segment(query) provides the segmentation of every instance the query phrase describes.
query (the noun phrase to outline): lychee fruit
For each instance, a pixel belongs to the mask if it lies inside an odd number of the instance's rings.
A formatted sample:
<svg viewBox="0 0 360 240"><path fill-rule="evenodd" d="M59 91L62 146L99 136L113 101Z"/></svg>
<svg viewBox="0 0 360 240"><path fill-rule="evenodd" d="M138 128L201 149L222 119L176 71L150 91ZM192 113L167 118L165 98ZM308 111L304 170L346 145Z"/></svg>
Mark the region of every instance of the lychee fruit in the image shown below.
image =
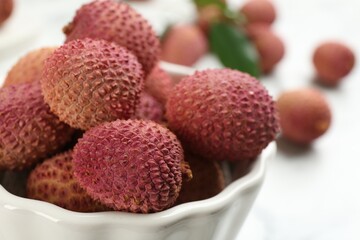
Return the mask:
<svg viewBox="0 0 360 240"><path fill-rule="evenodd" d="M240 9L240 13L241 13L246 17L247 23L248 24L262 22L260 23L271 24L275 21L276 17L276 10L272 2L268 0L250 0L245 3Z"/></svg>
<svg viewBox="0 0 360 240"><path fill-rule="evenodd" d="M116 210L139 213L158 212L173 206L179 194L183 180L191 177L191 172L188 165L184 161L183 149L179 141L174 134L164 127L151 121L135 120L118 120L110 123L105 123L87 131L74 148L74 173L80 184L93 198Z"/></svg>
<svg viewBox="0 0 360 240"><path fill-rule="evenodd" d="M315 89L307 88L302 89L290 90L285 92L280 95L276 103L279 114L281 130L284 137L297 143L304 144L308 144L322 135L327 131L331 123L331 111L328 103L322 93Z"/></svg>
<svg viewBox="0 0 360 240"><path fill-rule="evenodd" d="M158 66L156 66L153 70L148 76L145 82L145 90L151 95L157 99L161 104L165 105L169 94L174 86L175 85L170 75L166 73L163 69Z"/></svg>
<svg viewBox="0 0 360 240"><path fill-rule="evenodd" d="M319 77L318 81L326 85L333 86L337 85L342 79L344 77L350 73L354 66L355 62L355 56L352 50L347 46L341 43L335 42L326 42L318 46L313 56L313 62L315 66L317 73Z"/></svg>
<svg viewBox="0 0 360 240"><path fill-rule="evenodd" d="M160 52L160 42L150 24L139 14L125 2L110 0L96 0L82 6L76 13L76 15L71 23L64 27L64 32L66 35L66 42L76 39L90 38L95 39L103 39L117 44L126 48L134 54L142 65L145 73L145 75L149 74L157 62Z"/></svg>
<svg viewBox="0 0 360 240"><path fill-rule="evenodd" d="M211 25L215 22L220 21L223 17L223 12L217 4L208 4L208 5L201 7L198 9L197 20L196 22L199 27L204 33L206 35L207 35L210 29Z"/></svg>
<svg viewBox="0 0 360 240"><path fill-rule="evenodd" d="M202 200L210 198L216 195L222 191L225 187L225 181L224 174L219 162L210 160L206 160L187 154L185 156L185 161L189 163L193 176L192 180L188 182L184 182L181 189L180 194L176 202L178 204L189 202Z"/></svg>
<svg viewBox="0 0 360 240"><path fill-rule="evenodd" d="M137 108L135 116L136 119L151 120L155 122L160 123L163 121L164 115L164 110L163 105L159 102L153 97L146 92L142 92L140 99L140 103L138 107Z"/></svg>
<svg viewBox="0 0 360 240"><path fill-rule="evenodd" d="M45 48L37 49L30 52L24 56L12 67L7 76L4 82L4 86L28 82L40 81L41 75L43 70L44 62L54 51L56 48L49 47Z"/></svg>
<svg viewBox="0 0 360 240"><path fill-rule="evenodd" d="M0 0L0 26L10 17L13 11L13 9L14 5L13 0Z"/></svg>
<svg viewBox="0 0 360 240"><path fill-rule="evenodd" d="M51 113L48 105L44 102L39 82L37 82L14 85L0 89L0 169L20 170L28 167L32 165L36 162L49 156L56 153L64 147L71 139L73 131L69 126L61 122L58 117Z"/></svg>
<svg viewBox="0 0 360 240"><path fill-rule="evenodd" d="M227 69L216 69L212 70L197 71L194 75L184 78L181 82L176 85L171 93L166 106L167 111L166 116L169 124L169 128L175 132L186 148L190 149L193 153L201 156L206 159L237 161L242 161L256 157L269 143L274 140L279 128L274 103L272 98L258 80L245 73L239 71Z"/></svg>
<svg viewBox="0 0 360 240"><path fill-rule="evenodd" d="M161 59L165 61L173 63L187 66L191 66L207 53L208 49L208 43L206 37L197 25L185 24L187 25L178 25L174 26L166 33L162 42L162 48Z"/></svg>
<svg viewBox="0 0 360 240"><path fill-rule="evenodd" d="M41 81L44 97L53 112L63 121L75 128L86 130L103 122L112 121L118 119L127 119L133 117L137 106L139 102L141 92L143 88L144 80L142 68L136 57L126 49L115 44L102 40L94 40L86 38L72 41L65 44L59 48L45 61L44 70Z"/></svg>
<svg viewBox="0 0 360 240"><path fill-rule="evenodd" d="M79 212L94 212L107 210L108 208L93 200L80 186L73 176L72 152L68 151L46 160L33 169L28 178L26 187L27 191L27 197L33 199L49 202L66 209Z"/></svg>
<svg viewBox="0 0 360 240"><path fill-rule="evenodd" d="M283 42L276 34L269 30L267 31L263 29L261 30L258 29L258 32L251 33L254 34L253 41L259 54L260 58L260 65L263 73L267 73L271 72L284 56L285 54L285 47Z"/></svg>
<svg viewBox="0 0 360 240"><path fill-rule="evenodd" d="M271 31L270 26L267 24L261 23L262 22L258 23L254 23L250 24L244 26L245 32L249 39L252 40L254 39L261 34L265 32Z"/></svg>

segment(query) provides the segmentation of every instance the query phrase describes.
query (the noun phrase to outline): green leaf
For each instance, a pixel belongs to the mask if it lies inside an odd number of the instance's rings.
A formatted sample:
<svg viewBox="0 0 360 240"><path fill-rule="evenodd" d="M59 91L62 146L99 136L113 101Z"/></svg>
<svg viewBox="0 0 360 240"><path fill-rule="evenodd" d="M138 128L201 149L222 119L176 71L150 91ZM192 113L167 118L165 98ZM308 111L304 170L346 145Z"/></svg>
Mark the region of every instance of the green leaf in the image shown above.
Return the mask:
<svg viewBox="0 0 360 240"><path fill-rule="evenodd" d="M260 71L258 54L256 49L247 37L244 32L237 27L233 25L226 23L222 22L218 22L213 24L210 31L210 46L213 53L217 56L224 66L229 68L236 69L241 71L246 72L255 77L257 77L260 75Z"/></svg>

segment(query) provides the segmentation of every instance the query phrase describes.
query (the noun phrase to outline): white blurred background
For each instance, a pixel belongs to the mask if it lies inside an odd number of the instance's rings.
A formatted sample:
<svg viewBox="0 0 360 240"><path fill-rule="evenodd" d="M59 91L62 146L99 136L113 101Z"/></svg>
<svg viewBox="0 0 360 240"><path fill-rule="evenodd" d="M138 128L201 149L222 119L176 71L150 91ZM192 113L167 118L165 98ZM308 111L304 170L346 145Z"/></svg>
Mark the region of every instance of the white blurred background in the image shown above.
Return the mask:
<svg viewBox="0 0 360 240"><path fill-rule="evenodd" d="M284 40L286 47L286 56L272 74L261 78L261 80L275 98L283 91L294 88L308 86L316 88L323 92L329 101L333 112L333 122L329 131L309 148L301 148L282 141L278 143L279 150L276 159L268 164L268 170L265 183L245 224L239 235L239 239L260 240L360 240L360 234L360 76L359 64L357 64L351 74L336 88L325 88L314 83L314 71L311 60L314 49L321 42L327 40L336 40L344 42L354 50L359 63L360 60L360 0L273 0L277 10L278 17L274 26L275 31ZM86 0L16 0L16 11L4 27L0 29L0 84L10 68L22 55L37 47L60 45L65 40L61 30L64 25L71 20L76 10ZM134 4L154 26L160 34L169 23L194 20L195 11L189 0L152 0L147 4ZM219 63L210 55L196 63L197 68L219 67ZM245 1L232 0L230 4L234 7L240 6Z"/></svg>

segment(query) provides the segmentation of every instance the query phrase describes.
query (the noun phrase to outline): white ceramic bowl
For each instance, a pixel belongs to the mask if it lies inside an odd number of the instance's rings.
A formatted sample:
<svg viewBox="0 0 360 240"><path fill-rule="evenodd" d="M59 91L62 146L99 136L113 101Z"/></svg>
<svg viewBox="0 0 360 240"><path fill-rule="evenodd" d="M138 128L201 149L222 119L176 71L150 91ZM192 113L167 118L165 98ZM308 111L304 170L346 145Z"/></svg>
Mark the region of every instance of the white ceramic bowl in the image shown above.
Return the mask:
<svg viewBox="0 0 360 240"><path fill-rule="evenodd" d="M274 141L259 155L246 175L232 182L219 194L209 199L182 204L158 213L148 214L136 214L120 212L79 213L66 210L49 203L22 198L12 194L0 186L0 240L7 240L120 240L230 240L235 239L255 199L264 179L266 162L275 157L276 147ZM189 74L193 71L185 67L179 67L175 65L165 63L161 65L171 74L181 76ZM15 175L11 172L8 177L0 174L0 183L4 185L4 181L9 181L9 176Z"/></svg>

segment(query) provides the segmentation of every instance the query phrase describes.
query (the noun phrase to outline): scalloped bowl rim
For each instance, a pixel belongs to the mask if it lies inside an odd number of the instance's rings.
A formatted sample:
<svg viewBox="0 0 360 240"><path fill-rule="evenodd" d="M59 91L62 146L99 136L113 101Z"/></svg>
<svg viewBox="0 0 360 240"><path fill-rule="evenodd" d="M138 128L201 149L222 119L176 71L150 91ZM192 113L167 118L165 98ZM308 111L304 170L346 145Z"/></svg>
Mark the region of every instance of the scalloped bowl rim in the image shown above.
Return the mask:
<svg viewBox="0 0 360 240"><path fill-rule="evenodd" d="M264 178L266 167L266 161L274 155L276 151L276 145L273 141L263 150L254 163L250 172L242 177L229 184L222 192L211 198L204 200L191 202L182 204L157 213L145 214L138 214L122 212L110 212L80 213L64 209L53 204L37 200L28 199L16 196L10 193L0 186L0 202L3 202L2 207L14 211L18 210L25 211L42 216L53 222L64 222L76 224L115 224L130 225L148 227L163 225L167 225L192 216L202 215L219 211L226 206L238 196L237 193L245 191L254 186Z"/></svg>

